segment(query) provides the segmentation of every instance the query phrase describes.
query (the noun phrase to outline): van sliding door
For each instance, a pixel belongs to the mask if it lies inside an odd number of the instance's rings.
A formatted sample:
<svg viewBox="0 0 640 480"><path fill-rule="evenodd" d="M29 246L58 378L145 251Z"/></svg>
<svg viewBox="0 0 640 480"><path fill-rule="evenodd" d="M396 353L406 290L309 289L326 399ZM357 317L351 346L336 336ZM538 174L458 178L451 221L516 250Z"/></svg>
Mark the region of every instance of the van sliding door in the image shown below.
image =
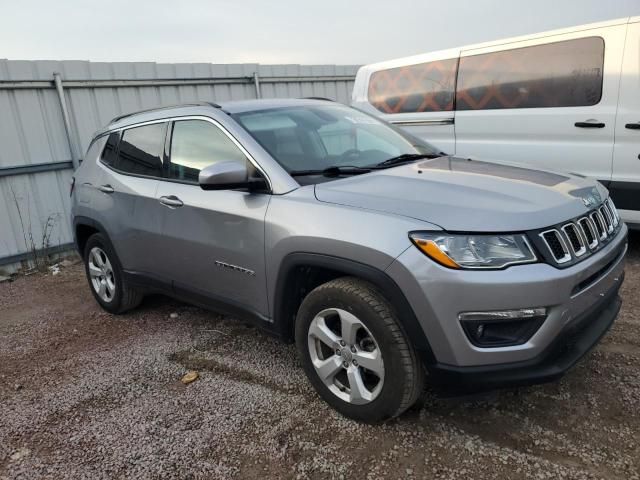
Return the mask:
<svg viewBox="0 0 640 480"><path fill-rule="evenodd" d="M629 24L628 28L621 82L620 98L616 123L614 155L612 180L609 186L611 195L624 220L636 226L640 225L640 18L635 22Z"/></svg>

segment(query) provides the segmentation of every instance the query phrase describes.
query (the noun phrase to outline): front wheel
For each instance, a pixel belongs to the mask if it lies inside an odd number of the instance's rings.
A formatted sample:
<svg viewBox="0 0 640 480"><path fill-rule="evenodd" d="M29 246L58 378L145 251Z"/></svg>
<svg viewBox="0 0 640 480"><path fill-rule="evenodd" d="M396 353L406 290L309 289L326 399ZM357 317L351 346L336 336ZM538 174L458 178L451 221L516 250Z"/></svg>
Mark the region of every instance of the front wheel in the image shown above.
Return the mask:
<svg viewBox="0 0 640 480"><path fill-rule="evenodd" d="M370 423L375 423L398 416L415 403L423 388L423 371L415 353L400 327L393 308L380 292L371 284L356 278L344 277L329 282L314 289L303 301L296 319L296 344L305 372L312 384L323 399L339 412L348 417Z"/></svg>

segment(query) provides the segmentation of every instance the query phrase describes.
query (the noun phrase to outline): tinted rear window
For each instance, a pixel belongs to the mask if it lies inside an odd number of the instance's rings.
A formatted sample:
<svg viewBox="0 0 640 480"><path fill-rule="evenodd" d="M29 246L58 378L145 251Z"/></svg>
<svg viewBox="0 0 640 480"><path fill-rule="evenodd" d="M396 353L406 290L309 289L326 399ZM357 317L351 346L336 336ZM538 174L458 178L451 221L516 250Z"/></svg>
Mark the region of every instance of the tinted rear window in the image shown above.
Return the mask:
<svg viewBox="0 0 640 480"><path fill-rule="evenodd" d="M118 158L116 163L115 168L126 173L157 177L162 177L162 160L164 147L166 123L159 123L128 129L124 131L120 142Z"/></svg>
<svg viewBox="0 0 640 480"><path fill-rule="evenodd" d="M120 135L119 132L115 132L110 134L108 138L102 153L100 160L105 164L110 166L114 164L116 159L117 153L117 148Z"/></svg>
<svg viewBox="0 0 640 480"><path fill-rule="evenodd" d="M600 101L602 90L604 51L604 40L598 36L579 39L463 57L460 60L456 98L456 110L463 110L588 106L595 105Z"/></svg>

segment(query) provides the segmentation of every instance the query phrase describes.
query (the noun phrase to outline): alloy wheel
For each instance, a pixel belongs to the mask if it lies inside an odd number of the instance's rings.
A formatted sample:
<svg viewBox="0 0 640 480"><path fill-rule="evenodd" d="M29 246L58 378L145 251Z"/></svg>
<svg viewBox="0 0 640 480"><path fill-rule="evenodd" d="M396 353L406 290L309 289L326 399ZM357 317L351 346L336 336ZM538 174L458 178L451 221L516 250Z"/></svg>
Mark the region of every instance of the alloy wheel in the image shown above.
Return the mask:
<svg viewBox="0 0 640 480"><path fill-rule="evenodd" d="M104 251L98 247L91 248L88 258L88 269L91 283L98 297L105 302L111 302L116 292L116 287L115 278L112 266L109 259Z"/></svg>
<svg viewBox="0 0 640 480"><path fill-rule="evenodd" d="M384 364L381 351L376 340L359 318L344 310L330 307L318 313L311 322L308 331L308 345L311 361L319 377L332 393L344 401L353 404L360 405L371 403L381 392L384 380Z"/></svg>

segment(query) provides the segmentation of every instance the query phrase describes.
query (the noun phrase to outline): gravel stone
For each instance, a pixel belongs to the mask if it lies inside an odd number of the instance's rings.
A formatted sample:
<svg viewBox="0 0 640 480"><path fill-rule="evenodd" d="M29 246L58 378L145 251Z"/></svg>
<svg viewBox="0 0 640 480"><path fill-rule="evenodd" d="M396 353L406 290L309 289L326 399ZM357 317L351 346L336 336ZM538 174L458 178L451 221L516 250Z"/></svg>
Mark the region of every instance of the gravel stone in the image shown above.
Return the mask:
<svg viewBox="0 0 640 480"><path fill-rule="evenodd" d="M36 274L0 284L0 479L76 478L81 479L129 478L252 479L383 478L494 479L640 479L640 295L640 235L631 234L626 280L621 291L624 303L619 319L599 345L559 382L464 398L444 398L428 390L419 404L397 420L377 426L361 425L336 414L313 392L300 367L294 348L234 319L160 297L148 297L137 310L115 317L101 310L92 297L81 264L65 265L57 276ZM186 386L179 380L190 369L199 373L198 381Z"/></svg>

